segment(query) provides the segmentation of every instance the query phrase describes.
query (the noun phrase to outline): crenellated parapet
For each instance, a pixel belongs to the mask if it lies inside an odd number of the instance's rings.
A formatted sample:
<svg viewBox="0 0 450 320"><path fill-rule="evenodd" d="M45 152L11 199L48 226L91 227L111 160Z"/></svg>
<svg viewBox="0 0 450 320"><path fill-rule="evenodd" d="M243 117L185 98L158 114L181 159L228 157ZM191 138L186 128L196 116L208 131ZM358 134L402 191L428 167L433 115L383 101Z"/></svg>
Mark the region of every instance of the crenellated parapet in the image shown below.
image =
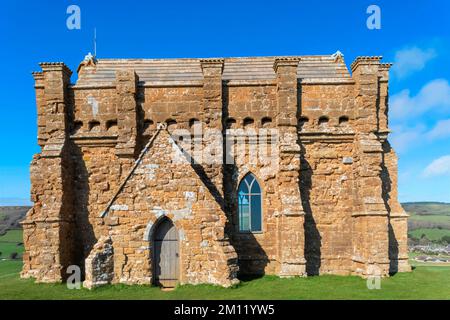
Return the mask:
<svg viewBox="0 0 450 320"><path fill-rule="evenodd" d="M392 66L392 63L381 63L379 67L379 98L378 117L379 121L378 126L378 131L381 137L385 139L387 138L387 134L390 132L389 127L388 119L388 115L389 85L389 71Z"/></svg>
<svg viewBox="0 0 450 320"><path fill-rule="evenodd" d="M57 151L58 145L63 144L67 134L69 124L68 119L68 87L70 83L71 70L63 63L39 63L43 72L34 72L33 76L35 80L35 87L37 99L38 125L38 142L41 147L44 147L44 154L52 155Z"/></svg>
<svg viewBox="0 0 450 320"><path fill-rule="evenodd" d="M357 108L355 114L357 131L367 133L376 132L378 128L378 120L379 78L379 70L381 57L358 57L351 65L352 77L355 81L354 90Z"/></svg>

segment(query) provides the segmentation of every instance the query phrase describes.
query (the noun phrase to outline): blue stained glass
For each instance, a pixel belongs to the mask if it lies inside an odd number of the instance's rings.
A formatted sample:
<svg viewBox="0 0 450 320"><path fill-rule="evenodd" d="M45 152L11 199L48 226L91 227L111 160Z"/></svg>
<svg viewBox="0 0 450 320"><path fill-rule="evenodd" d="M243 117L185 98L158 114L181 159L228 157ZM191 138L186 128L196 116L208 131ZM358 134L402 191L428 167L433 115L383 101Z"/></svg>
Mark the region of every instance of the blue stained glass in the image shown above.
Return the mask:
<svg viewBox="0 0 450 320"><path fill-rule="evenodd" d="M256 178L251 188L251 193L261 193L261 190L259 185L257 181L256 182Z"/></svg>
<svg viewBox="0 0 450 320"><path fill-rule="evenodd" d="M240 230L243 231L249 231L250 229L250 208L249 197L250 196L246 195L241 197L239 197L239 220Z"/></svg>
<svg viewBox="0 0 450 320"><path fill-rule="evenodd" d="M261 189L254 175L249 174L244 177L239 186L238 193L239 223L239 231L255 231L257 232L262 231L262 202ZM251 187L251 190L248 188Z"/></svg>
<svg viewBox="0 0 450 320"><path fill-rule="evenodd" d="M245 182L242 181L239 187L239 196L242 193L248 194L249 192L248 188Z"/></svg>
<svg viewBox="0 0 450 320"><path fill-rule="evenodd" d="M241 197L240 201L241 205L245 205L248 206L249 204L248 196L243 196L245 197Z"/></svg>
<svg viewBox="0 0 450 320"><path fill-rule="evenodd" d="M249 186L250 186L253 180L254 180L254 176L251 174L249 174L245 176L244 180L246 181Z"/></svg>
<svg viewBox="0 0 450 320"><path fill-rule="evenodd" d="M251 198L251 230L254 231L260 231L262 230L261 225L261 196L259 195L253 195Z"/></svg>

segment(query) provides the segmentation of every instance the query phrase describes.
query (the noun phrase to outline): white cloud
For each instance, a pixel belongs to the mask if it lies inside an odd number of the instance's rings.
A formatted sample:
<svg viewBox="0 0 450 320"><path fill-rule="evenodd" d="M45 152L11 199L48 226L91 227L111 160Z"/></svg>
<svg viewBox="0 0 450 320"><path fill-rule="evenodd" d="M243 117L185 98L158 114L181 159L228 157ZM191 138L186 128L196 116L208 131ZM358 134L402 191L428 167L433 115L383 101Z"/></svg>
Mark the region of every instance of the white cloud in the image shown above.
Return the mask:
<svg viewBox="0 0 450 320"><path fill-rule="evenodd" d="M398 153L402 153L406 151L412 147L417 147L417 142L424 140L421 139L426 131L426 126L420 124L415 127L404 127L399 125L397 126L391 126L392 132L391 136L389 140L391 141L394 148Z"/></svg>
<svg viewBox="0 0 450 320"><path fill-rule="evenodd" d="M450 155L446 155L435 160L430 164L426 167L423 173L424 177L428 177L446 175L450 175Z"/></svg>
<svg viewBox="0 0 450 320"><path fill-rule="evenodd" d="M427 138L430 140L440 139L450 137L450 119L446 119L448 120L442 120L437 122L437 123L427 134Z"/></svg>
<svg viewBox="0 0 450 320"><path fill-rule="evenodd" d="M410 47L397 51L395 55L395 61L392 70L395 76L402 78L407 76L416 71L420 71L425 67L426 63L436 57L436 53L434 49L423 49L416 47Z"/></svg>
<svg viewBox="0 0 450 320"><path fill-rule="evenodd" d="M390 117L394 120L404 120L402 119L418 116L428 111L436 111L440 113L445 113L450 111L450 86L447 80L443 79L436 79L431 81L421 88L421 90L413 97L408 89L404 90L399 93L392 96L390 104Z"/></svg>
<svg viewBox="0 0 450 320"><path fill-rule="evenodd" d="M402 153L412 148L418 148L420 145L436 141L436 140L450 138L450 119L438 121L437 123L433 128L429 129L425 124L421 123L414 126L408 126L404 124L391 125L392 132L389 140L391 141L393 146L397 152Z"/></svg>

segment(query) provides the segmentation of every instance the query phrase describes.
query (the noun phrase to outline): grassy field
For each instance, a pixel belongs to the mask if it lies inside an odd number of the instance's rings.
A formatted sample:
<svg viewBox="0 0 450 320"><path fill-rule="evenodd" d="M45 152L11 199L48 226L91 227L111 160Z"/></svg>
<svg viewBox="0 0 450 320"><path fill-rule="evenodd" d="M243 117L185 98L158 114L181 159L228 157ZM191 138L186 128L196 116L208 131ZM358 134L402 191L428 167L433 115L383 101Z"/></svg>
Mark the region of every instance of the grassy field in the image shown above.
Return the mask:
<svg viewBox="0 0 450 320"><path fill-rule="evenodd" d="M409 230L408 234L410 238L420 239L424 233L425 237L429 240L436 243L443 243L443 237L446 236L450 237L450 204L446 203L428 202L418 202L416 203L403 203L402 205L405 210L410 215L408 223Z"/></svg>
<svg viewBox="0 0 450 320"><path fill-rule="evenodd" d="M427 228L420 228L422 229L417 229L409 232L410 235L414 237L420 239L424 233L426 237L427 238L432 241L436 241L442 238L443 236L450 235L450 230L444 229L439 229L435 228L431 229Z"/></svg>
<svg viewBox="0 0 450 320"><path fill-rule="evenodd" d="M20 229L16 229L14 230L9 230L5 235L1 236L0 237L0 242L15 242L19 243L23 242L23 231Z"/></svg>
<svg viewBox="0 0 450 320"><path fill-rule="evenodd" d="M12 253L15 252L19 254L19 255L22 254L24 249L23 246L18 246L14 243L0 243L0 251L1 253L0 258L4 258L9 259Z"/></svg>
<svg viewBox="0 0 450 320"><path fill-rule="evenodd" d="M0 259L9 259L11 254L11 253L15 252L19 254L19 255L23 253L24 249L22 237L22 230L9 230L5 235L1 236L0 237Z"/></svg>
<svg viewBox="0 0 450 320"><path fill-rule="evenodd" d="M20 279L19 274L21 266L21 261L0 261L0 299L446 299L450 299L450 267L424 266L417 266L413 272L399 274L382 280L380 290L369 290L364 279L352 276L323 276L304 278L281 279L274 276L266 276L257 280L244 281L234 288L225 289L220 287L205 285L192 286L192 285L181 286L172 291L167 292L151 286L136 286L116 285L103 287L90 291L86 289L76 290L70 290L63 284L36 284L30 279Z"/></svg>
<svg viewBox="0 0 450 320"><path fill-rule="evenodd" d="M436 223L442 223L449 224L450 226L450 215L433 215L429 214L431 215L411 215L409 219L412 221L426 221Z"/></svg>

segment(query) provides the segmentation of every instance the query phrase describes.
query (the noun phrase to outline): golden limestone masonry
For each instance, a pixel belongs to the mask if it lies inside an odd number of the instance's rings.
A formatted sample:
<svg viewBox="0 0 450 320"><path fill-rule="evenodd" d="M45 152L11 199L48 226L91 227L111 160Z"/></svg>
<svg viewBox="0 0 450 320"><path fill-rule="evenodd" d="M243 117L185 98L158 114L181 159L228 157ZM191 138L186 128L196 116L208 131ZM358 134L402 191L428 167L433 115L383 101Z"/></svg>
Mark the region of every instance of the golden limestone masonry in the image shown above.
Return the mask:
<svg viewBox="0 0 450 320"><path fill-rule="evenodd" d="M25 249L22 277L33 277L39 282L58 282L67 280L69 266L79 266L85 287L90 288L110 283L174 285L208 283L227 287L237 283L239 275L273 274L285 277L322 274L357 275L364 277L409 271L407 251L407 216L397 200L397 157L388 140L388 76L390 64L380 63L381 57L359 57L352 63L350 75L341 52L324 56L266 57L211 59L97 59L90 54L79 64L76 84L70 82L72 71L63 63L40 63L42 71L34 73L38 120L38 143L41 149L31 162L31 200L35 203L23 222Z"/></svg>

